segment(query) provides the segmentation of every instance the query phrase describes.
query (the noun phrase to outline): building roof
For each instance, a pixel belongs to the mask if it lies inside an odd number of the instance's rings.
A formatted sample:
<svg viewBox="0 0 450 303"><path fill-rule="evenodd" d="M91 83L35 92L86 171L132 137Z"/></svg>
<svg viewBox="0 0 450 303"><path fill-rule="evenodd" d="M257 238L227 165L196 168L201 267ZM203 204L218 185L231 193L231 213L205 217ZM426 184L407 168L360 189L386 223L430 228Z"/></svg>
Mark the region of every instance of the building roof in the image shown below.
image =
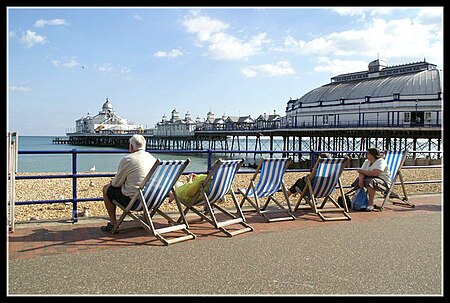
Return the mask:
<svg viewBox="0 0 450 303"><path fill-rule="evenodd" d="M338 100L342 98L347 99L354 99L363 98L366 96L374 97L391 96L395 93L399 93L401 95L434 94L441 92L441 82L438 69L431 69L429 70L423 70L415 73L411 73L379 77L353 81L333 83L327 84L312 90L296 101L304 103L321 101Z"/></svg>
<svg viewBox="0 0 450 303"><path fill-rule="evenodd" d="M248 116L229 116L226 120L227 123L254 123L254 120L252 119L250 115L246 115Z"/></svg>
<svg viewBox="0 0 450 303"><path fill-rule="evenodd" d="M281 120L281 116L277 114L272 115L262 114L264 115L260 115L256 120L257 121L261 121L272 122Z"/></svg>

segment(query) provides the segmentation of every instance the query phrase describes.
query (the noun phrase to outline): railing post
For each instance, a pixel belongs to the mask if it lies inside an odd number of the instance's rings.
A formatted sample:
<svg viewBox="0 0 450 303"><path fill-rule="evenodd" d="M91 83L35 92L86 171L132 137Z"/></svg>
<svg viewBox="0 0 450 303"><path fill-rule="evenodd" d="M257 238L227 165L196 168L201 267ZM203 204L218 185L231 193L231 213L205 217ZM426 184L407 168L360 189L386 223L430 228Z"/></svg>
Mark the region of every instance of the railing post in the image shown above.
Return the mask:
<svg viewBox="0 0 450 303"><path fill-rule="evenodd" d="M212 164L212 150L210 149L207 150L208 154L208 164L207 171L209 172L211 170Z"/></svg>
<svg viewBox="0 0 450 303"><path fill-rule="evenodd" d="M72 219L72 223L74 223L78 222L77 200L77 151L76 149L72 149L72 184L73 196Z"/></svg>
<svg viewBox="0 0 450 303"><path fill-rule="evenodd" d="M313 166L314 167L316 160L316 152L313 150L311 150L311 153L310 157L311 159L310 168L312 171Z"/></svg>

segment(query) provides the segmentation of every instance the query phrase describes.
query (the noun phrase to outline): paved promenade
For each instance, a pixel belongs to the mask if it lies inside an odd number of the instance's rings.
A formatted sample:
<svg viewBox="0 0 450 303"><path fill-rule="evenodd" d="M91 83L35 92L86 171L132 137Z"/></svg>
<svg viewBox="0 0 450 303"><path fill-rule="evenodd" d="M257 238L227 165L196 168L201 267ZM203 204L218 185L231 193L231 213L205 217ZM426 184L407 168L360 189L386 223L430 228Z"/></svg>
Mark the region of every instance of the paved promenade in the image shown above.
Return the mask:
<svg viewBox="0 0 450 303"><path fill-rule="evenodd" d="M205 222L190 224L192 232L197 235L197 239L165 246L142 230L113 235L101 231L99 227L106 223L105 219L80 219L79 223L59 222L24 223L16 224L14 233L8 233L7 296L34 295L64 295L83 296L90 295L201 296L230 295L243 296L296 295L420 295L443 296L443 265L442 194L412 195L409 200L417 206L409 208L387 204L383 212L351 212L352 221L322 222L318 216L311 214L295 213L296 220L267 223L255 213L246 213L247 222L254 228L253 232L227 237Z"/></svg>

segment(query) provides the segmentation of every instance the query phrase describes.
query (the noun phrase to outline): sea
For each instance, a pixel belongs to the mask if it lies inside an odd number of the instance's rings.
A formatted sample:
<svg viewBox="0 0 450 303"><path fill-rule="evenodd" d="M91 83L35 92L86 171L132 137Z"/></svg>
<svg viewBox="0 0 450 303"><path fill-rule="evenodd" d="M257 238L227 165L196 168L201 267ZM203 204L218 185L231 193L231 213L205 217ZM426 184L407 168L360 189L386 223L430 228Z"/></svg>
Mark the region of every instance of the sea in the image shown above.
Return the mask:
<svg viewBox="0 0 450 303"><path fill-rule="evenodd" d="M103 150L108 151L114 150L119 151L123 151L123 153L89 153L77 154L77 173L89 173L95 166L95 172L110 173L116 173L120 161L129 151L122 148L87 146L77 146L65 144L53 144L54 136L18 136L18 143L19 151L33 150L44 151L48 151L61 150L69 152L73 149L84 151L99 151ZM72 157L71 153L63 154L18 154L18 161L17 170L19 173L40 172L52 172L68 173L72 172ZM206 172L208 167L208 155L199 153L182 154L178 153L163 153L151 152L155 157L164 160L176 160L189 158L191 161L185 172ZM214 153L212 157L212 162L219 158L230 159L236 159L245 158L245 163L241 170L252 170L259 160L260 154L256 155L252 154L236 154ZM283 150L283 144L282 139L275 139L273 149L279 151ZM270 150L268 139L267 142L262 142L262 148L259 150ZM248 145L248 150L255 150L254 141ZM240 144L241 149L246 145L243 139ZM427 145L425 141L418 145ZM306 153L304 156L309 157Z"/></svg>
<svg viewBox="0 0 450 303"><path fill-rule="evenodd" d="M112 173L116 172L120 161L129 151L122 148L87 146L77 146L65 144L53 144L54 136L18 136L18 151L25 151L29 150L48 151L60 150L70 152L72 149L88 151L114 150L119 151L123 151L123 153L107 153L77 154L77 173L90 173L91 169L95 167L95 172ZM18 164L17 169L18 173L41 172L58 172L63 173L72 172L72 153L64 154L18 154ZM157 158L164 160L176 160L189 158L191 161L185 172L203 172L207 171L208 163L208 156L205 154L190 154L168 153L151 153ZM225 158L238 158L242 156L238 155L233 155L213 154L212 161L220 157Z"/></svg>

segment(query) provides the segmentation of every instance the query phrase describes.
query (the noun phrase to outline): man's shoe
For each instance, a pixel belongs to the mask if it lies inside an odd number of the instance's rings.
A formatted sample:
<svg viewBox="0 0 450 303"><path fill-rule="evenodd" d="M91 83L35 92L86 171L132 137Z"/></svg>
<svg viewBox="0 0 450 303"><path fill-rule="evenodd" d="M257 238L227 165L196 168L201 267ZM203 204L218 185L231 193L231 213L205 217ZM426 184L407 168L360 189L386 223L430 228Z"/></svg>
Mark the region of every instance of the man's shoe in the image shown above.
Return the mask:
<svg viewBox="0 0 450 303"><path fill-rule="evenodd" d="M107 232L113 231L111 230L115 227L114 226L112 223L108 222L109 223L105 226L103 226L102 225L101 230Z"/></svg>

